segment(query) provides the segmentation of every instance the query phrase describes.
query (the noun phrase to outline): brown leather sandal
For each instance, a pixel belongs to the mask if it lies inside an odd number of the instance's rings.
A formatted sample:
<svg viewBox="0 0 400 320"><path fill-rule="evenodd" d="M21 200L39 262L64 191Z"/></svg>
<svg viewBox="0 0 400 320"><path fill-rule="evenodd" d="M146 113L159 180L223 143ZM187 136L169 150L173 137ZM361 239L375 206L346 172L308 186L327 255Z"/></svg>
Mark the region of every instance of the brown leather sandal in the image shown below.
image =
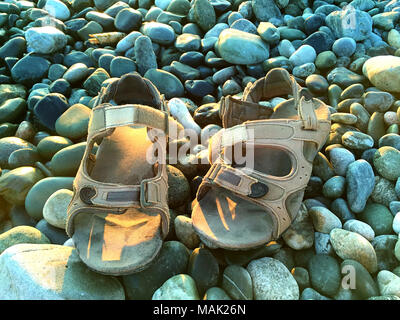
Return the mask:
<svg viewBox="0 0 400 320"><path fill-rule="evenodd" d="M134 73L126 75L110 84L100 93L97 105L93 108L89 124L86 150L74 182L74 196L69 206L66 232L73 240L83 262L91 269L103 274L122 275L140 271L147 267L158 254L169 229L169 211L167 201L168 182L167 182L165 142L151 135L150 128L164 132L165 141L169 127L176 126L180 131L184 128L169 116L163 98L151 82ZM156 146L159 153L159 163L151 164L146 157L148 149ZM96 141L98 145L97 154L91 152Z"/></svg>
<svg viewBox="0 0 400 320"><path fill-rule="evenodd" d="M209 153L211 167L203 179L193 203L192 219L194 229L206 245L233 250L244 250L257 247L279 238L295 218L302 202L305 188L311 175L313 159L325 142L330 130L330 113L327 105L303 91L298 86L295 80L285 69L278 68L272 70L263 78L248 86L245 90L242 100L236 100L229 96L221 100L221 116L224 128L211 138ZM279 104L273 109L258 104L259 101L290 94L294 97ZM244 152L247 163L239 163L235 156L239 152ZM248 156L252 156L253 164L248 162Z"/></svg>

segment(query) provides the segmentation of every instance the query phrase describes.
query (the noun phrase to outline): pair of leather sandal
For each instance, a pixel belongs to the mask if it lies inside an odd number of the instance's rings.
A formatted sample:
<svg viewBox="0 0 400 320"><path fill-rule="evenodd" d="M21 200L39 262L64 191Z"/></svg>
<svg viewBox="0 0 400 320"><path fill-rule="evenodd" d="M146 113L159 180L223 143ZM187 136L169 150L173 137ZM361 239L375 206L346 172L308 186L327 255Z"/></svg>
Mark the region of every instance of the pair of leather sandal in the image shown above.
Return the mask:
<svg viewBox="0 0 400 320"><path fill-rule="evenodd" d="M324 143L330 130L329 109L325 104L301 91L293 77L284 69L273 69L263 78L246 87L242 100L236 100L229 96L222 99L220 113L224 128L213 136L209 144L209 155L211 166L199 187L193 206L192 219L194 228L204 242L211 246L234 250L245 250L259 246L279 237L289 226L295 217L302 201L304 190L310 177L314 157ZM87 147L74 183L74 195L69 207L66 231L73 240L81 259L90 268L103 274L120 275L138 272L148 267L158 254L169 230L168 187L166 167L166 141L173 126L175 134L184 128L170 116L164 98L152 83L138 74L133 73L125 75L102 90L92 112L88 130ZM281 103L273 109L260 105L259 101L286 95L294 95L291 99ZM247 152L246 157L251 163L237 163L235 154L238 149ZM158 160L155 164L149 163L148 152L157 149ZM97 143L97 152L92 151Z"/></svg>

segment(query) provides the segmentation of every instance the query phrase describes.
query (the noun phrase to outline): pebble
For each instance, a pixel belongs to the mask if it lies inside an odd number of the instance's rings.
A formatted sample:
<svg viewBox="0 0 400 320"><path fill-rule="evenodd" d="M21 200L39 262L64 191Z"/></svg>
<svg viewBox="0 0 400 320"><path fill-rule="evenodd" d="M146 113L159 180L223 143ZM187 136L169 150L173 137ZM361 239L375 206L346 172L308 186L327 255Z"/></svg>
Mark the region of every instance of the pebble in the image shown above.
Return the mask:
<svg viewBox="0 0 400 320"><path fill-rule="evenodd" d="M231 297L236 300L253 300L253 286L251 277L248 271L244 268L240 266L236 265L230 265L225 268L223 273L222 280L222 287L226 292Z"/></svg>
<svg viewBox="0 0 400 320"><path fill-rule="evenodd" d="M218 287L212 287L207 290L204 296L203 300L232 300L224 290Z"/></svg>
<svg viewBox="0 0 400 320"><path fill-rule="evenodd" d="M327 208L321 207L314 207L308 210L309 214L313 222L314 229L319 232L328 234L335 228L341 228L342 224L339 218L329 210Z"/></svg>
<svg viewBox="0 0 400 320"><path fill-rule="evenodd" d="M57 133L61 136L66 137L72 140L76 140L81 138L87 135L88 126L91 110L91 109L87 107L82 104L75 104L68 108L57 120L55 124L55 129Z"/></svg>
<svg viewBox="0 0 400 320"><path fill-rule="evenodd" d="M400 67L400 57L384 55L385 56L379 56L373 57L366 61L363 66L362 71L365 76L369 79L374 86L381 90L391 92L400 92L399 79L398 75L400 75L398 71Z"/></svg>
<svg viewBox="0 0 400 320"><path fill-rule="evenodd" d="M395 247L398 240L398 236L392 235L382 235L375 237L373 241L371 242L373 246L377 256L378 264L378 270L394 270L398 265L398 261L395 256Z"/></svg>
<svg viewBox="0 0 400 320"><path fill-rule="evenodd" d="M174 221L174 225L175 233L179 241L184 244L187 248L192 249L196 248L199 244L200 240L198 236L195 232L192 225L192 221L191 218L182 215L178 215L175 219Z"/></svg>
<svg viewBox="0 0 400 320"><path fill-rule="evenodd" d="M393 295L399 297L400 297L400 277L397 276L393 273L387 270L383 270L379 272L377 276L377 280L379 288L381 295Z"/></svg>
<svg viewBox="0 0 400 320"><path fill-rule="evenodd" d="M31 226L16 226L0 235L0 253L2 253L8 248L14 245L23 243L38 244L50 244L50 240L43 234L37 229Z"/></svg>
<svg viewBox="0 0 400 320"><path fill-rule="evenodd" d="M65 189L60 189L51 195L47 200L44 205L43 210L43 216L46 221L53 226L58 228L65 229L66 225L67 217L67 208L72 199L73 193L71 190Z"/></svg>
<svg viewBox="0 0 400 320"><path fill-rule="evenodd" d="M44 8L49 14L62 21L68 20L70 16L70 12L68 8L62 1L56 0L47 0L45 5Z"/></svg>
<svg viewBox="0 0 400 320"><path fill-rule="evenodd" d="M90 300L125 300L124 288L116 278L103 275L92 271L87 268L80 259L75 249L69 247L51 244L18 244L7 249L0 257L0 298L6 300L34 300L38 299L55 300L63 300L70 299L77 300L81 299ZM8 276L11 271L15 276L12 277ZM65 282L65 277L68 277L69 281ZM61 277L55 276L60 274L65 275ZM14 290L8 290L11 286Z"/></svg>
<svg viewBox="0 0 400 320"><path fill-rule="evenodd" d="M341 282L341 273L339 264L336 259L328 255L324 254L317 254L312 257L309 262L308 267L310 279L310 283L313 288L322 294L332 297L339 289Z"/></svg>
<svg viewBox="0 0 400 320"><path fill-rule="evenodd" d="M314 229L307 208L303 205L302 205L295 219L288 229L282 234L282 238L289 247L295 250L303 250L312 247L314 242Z"/></svg>
<svg viewBox="0 0 400 320"><path fill-rule="evenodd" d="M375 236L375 232L374 231L369 224L366 223L355 219L350 219L345 222L343 226L343 229L360 234L361 235L369 241L373 240Z"/></svg>
<svg viewBox="0 0 400 320"><path fill-rule="evenodd" d="M141 32L145 35L149 37L152 41L161 45L167 45L171 44L175 41L176 37L176 35L173 28L167 24L156 22L152 21L154 22L148 22L144 24L143 25L140 29Z"/></svg>
<svg viewBox="0 0 400 320"><path fill-rule="evenodd" d="M399 214L400 212L397 212L394 217L392 225L393 231L397 234L399 234L400 232L400 214Z"/></svg>
<svg viewBox="0 0 400 320"><path fill-rule="evenodd" d="M167 241L164 242L159 255L155 258L154 263L144 270L136 273L122 276L122 282L126 291L127 298L133 300L149 300L157 289L161 287L167 280L176 275L186 273L190 254L188 249L181 243L177 241Z"/></svg>
<svg viewBox="0 0 400 320"><path fill-rule="evenodd" d="M269 58L269 47L258 35L254 35L249 33L234 29L224 29L221 33L216 44L216 49L223 59L228 62L234 64L242 64L246 65L260 63Z"/></svg>
<svg viewBox="0 0 400 320"><path fill-rule="evenodd" d="M163 70L157 69L150 69L144 74L144 78L148 79L153 82L153 83L162 94L165 94L166 99L170 99L176 97L180 97L184 95L184 89L182 84L178 78L174 75L169 72Z"/></svg>
<svg viewBox="0 0 400 320"><path fill-rule="evenodd" d="M28 48L29 48L34 52L41 54L50 54L58 51L62 49L66 46L67 42L67 38L65 34L61 31L54 27L50 26L46 26L44 27L36 27L30 28L26 31L25 36Z"/></svg>
<svg viewBox="0 0 400 320"><path fill-rule="evenodd" d="M344 260L349 259L355 260L362 264L370 273L375 273L377 270L377 259L375 251L373 247L369 241L362 236L357 233L341 229L336 228L331 231L330 234L331 243L337 255Z"/></svg>
<svg viewBox="0 0 400 320"><path fill-rule="evenodd" d="M19 60L17 62L11 69L11 75L14 81L21 84L27 85L31 85L35 83L40 82L42 78L44 78L48 71L50 66L50 62L44 58L33 53L25 56Z"/></svg>
<svg viewBox="0 0 400 320"><path fill-rule="evenodd" d="M86 79L89 74L89 70L86 64L78 62L69 67L62 75L61 72L60 71L60 76L56 78L60 78L62 76L62 78L66 80L70 83L73 84L81 81L85 79ZM54 66L53 64L52 67Z"/></svg>
<svg viewBox="0 0 400 320"><path fill-rule="evenodd" d="M393 216L390 211L387 207L381 204L377 203L368 203L362 213L359 216L359 218L370 226L374 231L376 236L387 234L391 234L392 230Z"/></svg>
<svg viewBox="0 0 400 320"><path fill-rule="evenodd" d="M348 166L355 161L355 156L348 150L344 148L334 148L329 152L330 162L331 163L334 170L337 175L345 177Z"/></svg>
<svg viewBox="0 0 400 320"><path fill-rule="evenodd" d="M299 66L308 63L313 63L315 60L317 55L315 50L312 46L308 45L302 45L290 56L289 61L295 66Z"/></svg>
<svg viewBox="0 0 400 320"><path fill-rule="evenodd" d="M155 291L152 297L152 300L200 300L199 294L196 287L196 284L192 277L186 274L179 274L170 278L159 288Z"/></svg>
<svg viewBox="0 0 400 320"><path fill-rule="evenodd" d="M338 58L339 57L344 57L342 56L348 57L352 56L356 49L356 41L352 38L348 37L345 37L338 39L333 43L332 50Z"/></svg>

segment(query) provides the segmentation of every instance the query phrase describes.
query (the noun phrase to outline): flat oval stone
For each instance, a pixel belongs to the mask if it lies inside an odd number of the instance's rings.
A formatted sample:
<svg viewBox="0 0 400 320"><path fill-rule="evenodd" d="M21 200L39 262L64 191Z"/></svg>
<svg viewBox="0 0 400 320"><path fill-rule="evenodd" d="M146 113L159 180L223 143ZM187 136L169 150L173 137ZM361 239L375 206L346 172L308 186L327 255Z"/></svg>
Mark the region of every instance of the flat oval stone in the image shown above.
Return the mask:
<svg viewBox="0 0 400 320"><path fill-rule="evenodd" d="M349 165L355 161L355 158L353 154L348 150L344 148L334 148L329 152L330 162L336 174L342 176L346 176L346 172Z"/></svg>
<svg viewBox="0 0 400 320"><path fill-rule="evenodd" d="M338 290L340 286L341 280L341 276L339 264L336 259L328 255L322 254L317 254L310 259L308 266L310 281L311 284L314 289L323 294L329 296L333 296Z"/></svg>
<svg viewBox="0 0 400 320"><path fill-rule="evenodd" d="M252 278L253 284L254 300L299 300L299 288L295 279L283 263L278 260L271 258L265 257L263 258L251 261L246 268Z"/></svg>
<svg viewBox="0 0 400 320"><path fill-rule="evenodd" d="M3 168L7 168L8 164L8 161L9 157L14 151L22 149L35 149L36 147L32 144L20 138L11 136L9 137L5 137L0 139L0 167Z"/></svg>
<svg viewBox="0 0 400 320"><path fill-rule="evenodd" d="M343 229L350 231L355 232L361 235L367 239L367 240L371 241L373 240L375 236L375 232L374 231L369 224L365 223L365 222L354 219L350 219L345 222L343 226Z"/></svg>
<svg viewBox="0 0 400 320"><path fill-rule="evenodd" d="M56 191L60 189L67 189L72 190L72 184L75 177L49 177L40 180L39 182L35 183L33 187L29 191L25 199L25 207L28 214L35 219L39 220L43 218L43 207L48 198Z"/></svg>
<svg viewBox="0 0 400 320"><path fill-rule="evenodd" d="M324 196L331 199L335 199L341 197L345 192L345 185L346 181L344 177L340 176L334 176L325 182L323 186L322 192Z"/></svg>
<svg viewBox="0 0 400 320"><path fill-rule="evenodd" d="M62 77L70 83L72 84L81 81L86 78L89 73L89 70L87 65L83 63L78 62L69 67L67 71L64 73Z"/></svg>
<svg viewBox="0 0 400 320"><path fill-rule="evenodd" d="M212 287L207 290L204 296L203 300L232 300L226 292L222 289L218 287Z"/></svg>
<svg viewBox="0 0 400 320"><path fill-rule="evenodd" d="M38 154L39 152L40 156L46 160L50 160L53 156L53 155L59 151L64 148L72 145L74 143L69 139L64 137L58 136L48 136L40 140L40 141L37 146Z"/></svg>
<svg viewBox="0 0 400 320"><path fill-rule="evenodd" d="M365 206L367 201L373 190L375 185L375 178L373 170L371 166L367 161L363 160L357 160L350 164L348 167L346 175L346 182L347 198L349 206L352 211L356 213L362 212Z"/></svg>
<svg viewBox="0 0 400 320"><path fill-rule="evenodd" d="M71 201L73 196L73 191L66 189L60 189L54 193L49 197L44 205L43 210L43 216L46 221L53 226L58 228L65 229L66 225L67 217L67 210L68 206Z"/></svg>
<svg viewBox="0 0 400 320"><path fill-rule="evenodd" d="M219 267L218 263L216 259L208 249L204 248L196 248L192 253L189 260L188 273L196 282L197 287L199 291L200 295L204 294L206 290L214 286L218 283L219 275Z"/></svg>
<svg viewBox="0 0 400 320"><path fill-rule="evenodd" d="M36 228L29 226L17 226L5 232L0 235L0 253L3 253L6 249L10 247L21 243L38 244L50 244L50 240Z"/></svg>
<svg viewBox="0 0 400 320"><path fill-rule="evenodd" d="M376 283L366 268L361 264L357 261L349 259L342 261L340 268L341 267L342 272L345 271L350 275L350 271L355 277L355 288L349 289L353 291L362 299L366 299L374 296L379 295L379 289Z"/></svg>
<svg viewBox="0 0 400 320"><path fill-rule="evenodd" d="M167 24L156 22L152 21L154 22L148 22L143 24L140 30L143 34L149 37L152 41L161 45L167 45L171 44L175 41L176 37L176 35L173 28Z"/></svg>
<svg viewBox="0 0 400 320"><path fill-rule="evenodd" d="M341 229L333 229L330 233L331 243L336 253L340 258L344 259L350 259L355 260L362 264L370 273L375 273L377 270L377 259L375 251L373 247L370 242L360 235L356 233Z"/></svg>
<svg viewBox="0 0 400 320"><path fill-rule="evenodd" d="M151 300L200 300L199 294L197 290L195 281L192 277L186 274L179 274L170 278L158 289L154 293Z"/></svg>
<svg viewBox="0 0 400 320"><path fill-rule="evenodd" d="M391 234L392 230L393 216L390 211L387 207L381 204L375 203L368 203L365 208L361 214L359 214L359 218L370 226L374 231L376 236L387 234Z"/></svg>
<svg viewBox="0 0 400 320"><path fill-rule="evenodd" d="M57 133L61 136L69 138L73 140L81 138L87 135L88 125L91 112L91 109L82 104L75 104L66 110L57 120L55 124L55 128Z"/></svg>
<svg viewBox="0 0 400 320"><path fill-rule="evenodd" d="M309 210L309 214L313 222L314 227L316 231L323 233L329 233L335 228L341 228L342 224L339 218L328 209L323 207L314 207L310 209Z"/></svg>
<svg viewBox="0 0 400 320"><path fill-rule="evenodd" d="M183 243L188 248L192 249L196 248L199 244L200 240L198 236L195 232L193 228L192 221L192 219L186 216L180 215L178 215L174 220L174 227L175 233L179 241Z"/></svg>
<svg viewBox="0 0 400 320"><path fill-rule="evenodd" d="M235 265L231 265L226 267L223 273L222 287L233 299L238 300L252 300L253 296L253 291L252 280L248 271L244 268L240 266Z"/></svg>
<svg viewBox="0 0 400 320"><path fill-rule="evenodd" d="M378 262L378 270L394 270L398 265L398 261L395 256L395 247L398 240L398 235L393 235L385 234L387 235L382 235L375 237L372 243L376 253Z"/></svg>
<svg viewBox="0 0 400 320"><path fill-rule="evenodd" d="M259 36L238 30L232 29L224 29L221 33L215 46L218 53L225 61L234 64L242 64L247 65L260 63L269 58L269 47Z"/></svg>
<svg viewBox="0 0 400 320"><path fill-rule="evenodd" d="M41 161L40 157L36 149L21 149L13 152L10 156L8 160L8 164L11 169L13 169L24 166L35 166L36 161Z"/></svg>
<svg viewBox="0 0 400 320"><path fill-rule="evenodd" d="M159 89L160 93L165 94L166 99L170 99L176 97L180 97L184 95L184 89L182 84L178 78L174 75L169 72L163 70L157 69L150 69L145 73L144 78L148 79L153 82L153 84Z"/></svg>
<svg viewBox="0 0 400 320"><path fill-rule="evenodd" d="M26 111L27 107L27 104L25 100L21 98L14 98L7 100L0 105L0 123L9 122L13 123L15 121L22 116L23 116Z"/></svg>
<svg viewBox="0 0 400 320"><path fill-rule="evenodd" d="M62 149L55 154L52 158L50 162L50 166L51 170L55 175L62 176L75 176L80 164L84 154L86 146L86 142L82 142L67 147Z"/></svg>
<svg viewBox="0 0 400 320"><path fill-rule="evenodd" d="M189 257L189 250L181 243L177 241L165 241L161 249L159 256L155 258L154 263L144 270L133 274L122 276L122 281L124 285L128 299L137 300L146 300L150 299L156 290L162 286L162 284L170 278L176 275L186 273Z"/></svg>
<svg viewBox="0 0 400 320"><path fill-rule="evenodd" d="M64 300L68 299L77 300L81 299L94 300L125 300L124 290L120 282L114 277L102 275L88 269L81 260L76 250L70 247L51 244L19 244L9 248L1 255L0 262L0 272L1 276L0 293L0 298L8 300L24 299L29 300L41 299L48 300ZM5 276L12 272L16 277ZM10 287L15 289L13 290L5 289ZM68 281L64 281L67 277Z"/></svg>
<svg viewBox="0 0 400 320"><path fill-rule="evenodd" d="M392 181L397 180L400 176L400 151L392 147L388 146L385 146L378 149L375 153L373 159L374 166L380 175L385 178Z"/></svg>
<svg viewBox="0 0 400 320"><path fill-rule="evenodd" d="M11 204L15 205L19 205L24 204L26 196L32 187L39 181L45 177L42 172L38 169L33 167L28 166L24 166L11 170L6 173L2 174L0 178L0 194L5 200Z"/></svg>
<svg viewBox="0 0 400 320"><path fill-rule="evenodd" d="M342 137L342 144L347 147L351 149L361 150L365 150L373 147L374 145L374 139L369 135L361 132L353 131L349 131L345 133L344 133Z"/></svg>
<svg viewBox="0 0 400 320"><path fill-rule="evenodd" d="M55 131L55 123L61 114L67 110L69 106L66 97L58 93L49 93L38 101L35 105L33 111L35 118L35 122L46 130L53 132Z"/></svg>

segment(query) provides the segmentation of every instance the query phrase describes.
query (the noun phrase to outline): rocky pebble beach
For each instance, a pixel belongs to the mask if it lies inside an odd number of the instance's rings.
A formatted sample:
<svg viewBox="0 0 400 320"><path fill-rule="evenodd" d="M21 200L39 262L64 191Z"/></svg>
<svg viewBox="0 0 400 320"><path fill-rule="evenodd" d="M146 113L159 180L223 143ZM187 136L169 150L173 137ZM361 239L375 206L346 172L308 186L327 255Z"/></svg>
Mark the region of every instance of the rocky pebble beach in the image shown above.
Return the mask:
<svg viewBox="0 0 400 320"><path fill-rule="evenodd" d="M141 0L2 0L0 7L0 299L92 299L279 300L400 300L400 0L352 0ZM314 96L330 106L332 123L328 140L316 157L301 209L292 225L278 240L248 251L230 251L211 247L201 241L193 229L191 221L191 205L201 178L209 168L208 164L197 165L194 160L206 158L207 138L196 147L197 154L186 155L168 167L169 182L170 232L158 256L150 267L138 273L117 277L99 274L88 269L76 252L73 241L65 234L66 210L72 196L72 183L85 149L89 116L99 91L114 79L135 71L152 81L169 102L171 114L187 128L192 128L202 137L209 137L220 129L219 104L222 97L230 95L240 99L244 87L277 67L285 68ZM261 102L267 108L272 108L290 97L284 96Z"/></svg>

